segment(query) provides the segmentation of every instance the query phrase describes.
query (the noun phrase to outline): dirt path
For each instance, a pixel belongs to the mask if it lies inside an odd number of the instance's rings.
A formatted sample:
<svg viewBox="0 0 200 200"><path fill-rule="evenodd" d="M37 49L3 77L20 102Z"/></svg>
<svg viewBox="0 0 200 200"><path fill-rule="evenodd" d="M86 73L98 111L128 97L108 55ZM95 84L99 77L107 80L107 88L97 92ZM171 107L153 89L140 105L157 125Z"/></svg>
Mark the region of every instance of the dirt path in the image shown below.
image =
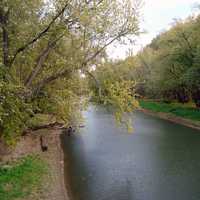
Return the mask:
<svg viewBox="0 0 200 200"><path fill-rule="evenodd" d="M18 143L14 151L8 156L4 157L4 162L11 160L15 160L30 154L37 154L44 160L45 160L49 167L48 175L45 176L41 190L35 194L31 194L26 200L69 200L68 193L65 186L64 179L64 157L61 145L60 136L61 130L46 130L38 131L23 137ZM40 142L40 136L45 134L48 144L48 151L44 152L41 151Z"/></svg>

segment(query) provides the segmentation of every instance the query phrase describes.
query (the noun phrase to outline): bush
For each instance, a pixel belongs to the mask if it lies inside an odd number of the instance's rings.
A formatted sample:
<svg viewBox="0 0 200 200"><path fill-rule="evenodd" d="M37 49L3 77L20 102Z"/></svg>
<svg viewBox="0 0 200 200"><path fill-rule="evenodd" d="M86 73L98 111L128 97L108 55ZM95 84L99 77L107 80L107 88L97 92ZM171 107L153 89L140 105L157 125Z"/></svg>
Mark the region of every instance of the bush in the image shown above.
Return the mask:
<svg viewBox="0 0 200 200"><path fill-rule="evenodd" d="M6 141L6 143L10 145L14 145L17 139L21 134L26 126L26 122L29 117L31 111L30 107L20 95L20 93L23 89L19 86L11 83L7 81L0 81L0 133L0 137Z"/></svg>

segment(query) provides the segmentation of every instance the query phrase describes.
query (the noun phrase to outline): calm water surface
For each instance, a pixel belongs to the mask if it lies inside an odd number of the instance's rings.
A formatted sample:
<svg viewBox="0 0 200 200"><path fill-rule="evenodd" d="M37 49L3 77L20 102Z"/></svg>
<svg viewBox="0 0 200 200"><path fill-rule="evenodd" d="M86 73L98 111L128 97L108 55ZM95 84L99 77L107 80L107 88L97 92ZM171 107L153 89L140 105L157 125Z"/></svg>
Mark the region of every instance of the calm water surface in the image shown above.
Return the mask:
<svg viewBox="0 0 200 200"><path fill-rule="evenodd" d="M74 200L200 200L200 131L195 130L179 125L140 113L135 113L134 121L135 133L131 135L127 133L125 129L117 127L113 118L110 113L100 108L97 110L93 107L92 107L85 113L86 119L86 127L79 132L82 132L69 137L64 135L62 138L66 159L66 172Z"/></svg>

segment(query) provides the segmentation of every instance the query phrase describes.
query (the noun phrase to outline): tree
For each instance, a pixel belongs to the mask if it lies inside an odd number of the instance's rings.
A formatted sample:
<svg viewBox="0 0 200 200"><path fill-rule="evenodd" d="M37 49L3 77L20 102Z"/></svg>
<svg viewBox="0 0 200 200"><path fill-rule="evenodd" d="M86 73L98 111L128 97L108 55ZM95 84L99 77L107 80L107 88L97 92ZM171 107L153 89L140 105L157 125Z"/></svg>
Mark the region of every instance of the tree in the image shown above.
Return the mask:
<svg viewBox="0 0 200 200"><path fill-rule="evenodd" d="M132 130L132 122L130 116L135 109L139 107L138 101L136 100L135 89L136 84L133 78L133 74L130 72L133 67L131 64L132 60L127 59L126 62L119 61L115 62L105 62L93 72L90 72L90 77L92 73L92 78L90 83L90 87L92 92L92 101L99 104L103 105L115 114L116 119L119 124L125 124L129 132L133 131ZM101 91L101 95L99 97L99 90Z"/></svg>
<svg viewBox="0 0 200 200"><path fill-rule="evenodd" d="M102 59L106 54L106 48L115 41L122 42L122 38L139 35L139 0L130 1L128 0L123 1L115 0L93 0L87 1L65 0L46 1L40 0L23 1L17 0L3 0L0 6L0 21L1 29L0 50L1 56L0 60L1 64L1 77L2 89L6 86L10 87L9 95L7 92L1 100L1 116L5 116L0 125L1 135L5 138L8 134L12 135L16 128L19 128L19 132L29 125L29 120L39 114L47 114L67 123L71 120L71 116L79 110L80 106L80 91L82 87L80 79L80 71L87 71L92 65L100 63ZM22 106L19 110L18 105L14 111L19 111L20 115L24 116L18 125L15 122L20 118L15 114L12 120L14 124L11 128L10 113L15 103L8 104L4 103L8 100L11 93L16 96ZM8 113L7 117L2 113Z"/></svg>
<svg viewBox="0 0 200 200"><path fill-rule="evenodd" d="M198 79L199 72L198 67L200 63L199 60L199 51L200 39L199 35L200 29L199 30L200 17L199 16L195 17L190 17L183 21L177 20L169 30L162 33L152 40L152 42L148 45L140 52L136 56L139 61L136 68L134 69L135 77L138 83L138 92L147 98L160 99L166 102L177 101L182 103L186 103L191 100L195 102L197 107L199 107L199 77Z"/></svg>

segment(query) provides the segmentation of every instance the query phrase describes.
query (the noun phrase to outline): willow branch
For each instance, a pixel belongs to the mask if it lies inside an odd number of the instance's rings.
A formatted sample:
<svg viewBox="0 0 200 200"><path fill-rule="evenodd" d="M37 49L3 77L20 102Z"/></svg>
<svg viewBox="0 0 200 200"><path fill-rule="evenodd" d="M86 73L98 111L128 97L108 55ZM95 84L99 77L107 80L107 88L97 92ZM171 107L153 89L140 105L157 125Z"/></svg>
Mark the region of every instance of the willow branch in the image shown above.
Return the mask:
<svg viewBox="0 0 200 200"><path fill-rule="evenodd" d="M36 66L34 69L29 75L25 83L26 88L27 87L30 87L32 83L32 82L36 77L41 70L43 66L43 65L47 58L49 54L52 49L53 48L55 47L57 43L64 35L64 34L62 35L54 40L55 41L50 42L44 50L42 51L37 59Z"/></svg>
<svg viewBox="0 0 200 200"><path fill-rule="evenodd" d="M59 17L63 14L65 10L68 6L69 5L69 1L67 1L63 8L62 8L60 12L57 13L57 15L55 15L46 28L36 35L36 37L35 37L31 40L27 42L27 43L16 50L16 52L15 52L13 57L10 62L10 65L11 67L17 57L19 53L23 52L25 50L31 45L38 41L41 38L48 32L51 27Z"/></svg>

